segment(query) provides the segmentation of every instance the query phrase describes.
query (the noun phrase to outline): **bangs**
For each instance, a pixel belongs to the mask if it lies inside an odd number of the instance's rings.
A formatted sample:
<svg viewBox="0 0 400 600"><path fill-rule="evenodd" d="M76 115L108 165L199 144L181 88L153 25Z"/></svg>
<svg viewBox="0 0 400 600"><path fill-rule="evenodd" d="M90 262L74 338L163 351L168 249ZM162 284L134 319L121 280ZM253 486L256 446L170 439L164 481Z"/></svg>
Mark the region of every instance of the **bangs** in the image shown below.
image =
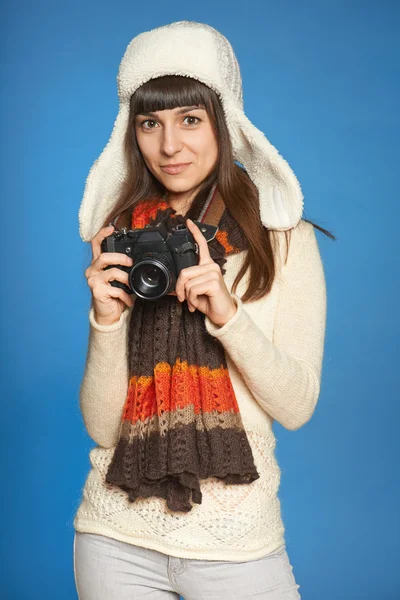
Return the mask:
<svg viewBox="0 0 400 600"><path fill-rule="evenodd" d="M176 75L167 75L169 76L158 77L150 80L137 89L131 98L131 114L134 115L151 112L174 109L180 107L203 104L208 112L211 107L211 95L216 93L198 80L189 77Z"/></svg>

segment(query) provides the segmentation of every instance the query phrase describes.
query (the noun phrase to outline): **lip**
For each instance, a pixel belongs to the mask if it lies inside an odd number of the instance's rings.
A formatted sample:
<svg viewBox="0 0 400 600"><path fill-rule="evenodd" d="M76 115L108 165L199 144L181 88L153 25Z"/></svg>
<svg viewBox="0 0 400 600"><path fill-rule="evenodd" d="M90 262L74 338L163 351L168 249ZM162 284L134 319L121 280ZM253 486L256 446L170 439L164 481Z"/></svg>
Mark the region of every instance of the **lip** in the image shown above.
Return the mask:
<svg viewBox="0 0 400 600"><path fill-rule="evenodd" d="M177 164L166 166L161 166L161 169L165 172L169 174L177 174L182 172L192 163L179 163L181 164Z"/></svg>

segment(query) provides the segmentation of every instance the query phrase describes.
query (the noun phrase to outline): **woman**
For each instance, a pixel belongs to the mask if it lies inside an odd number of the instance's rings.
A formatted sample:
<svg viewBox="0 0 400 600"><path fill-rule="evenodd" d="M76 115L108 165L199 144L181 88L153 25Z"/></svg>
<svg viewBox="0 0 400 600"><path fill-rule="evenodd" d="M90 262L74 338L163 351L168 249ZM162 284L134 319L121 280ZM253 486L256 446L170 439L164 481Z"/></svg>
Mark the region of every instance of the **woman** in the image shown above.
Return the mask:
<svg viewBox="0 0 400 600"><path fill-rule="evenodd" d="M74 570L79 599L178 598L180 593L187 600L234 598L292 599L300 597L286 550L278 490L281 473L274 454L273 420L294 431L311 419L319 395L326 317L325 280L313 224L301 218L304 198L292 169L258 129L244 116L240 72L232 47L222 35L206 24L183 21L142 33L130 42L120 65L118 84L120 107L110 140L89 174L79 215L81 239L92 242L92 261L85 273L92 296L88 355L79 399L87 432L97 444L90 452L91 466L75 520ZM150 270L146 275L152 296L147 296L133 275L142 259L132 259L132 251L103 251L102 241L129 229L167 231L170 237L178 224L185 225L191 237L181 249L197 252L197 260L178 270L172 287L152 288ZM156 267L153 272L158 277L165 267Z"/></svg>

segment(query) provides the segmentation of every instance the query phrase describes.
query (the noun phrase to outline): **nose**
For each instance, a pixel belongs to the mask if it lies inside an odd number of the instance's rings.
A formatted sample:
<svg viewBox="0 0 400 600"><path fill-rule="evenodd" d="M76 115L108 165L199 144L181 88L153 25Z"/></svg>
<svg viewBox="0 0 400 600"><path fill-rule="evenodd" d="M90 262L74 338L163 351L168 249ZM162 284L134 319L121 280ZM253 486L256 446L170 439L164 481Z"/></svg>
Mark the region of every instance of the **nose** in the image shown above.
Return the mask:
<svg viewBox="0 0 400 600"><path fill-rule="evenodd" d="M161 139L161 153L166 155L171 156L178 152L182 149L182 145L181 133L178 128L171 123L170 124L166 123L164 127Z"/></svg>

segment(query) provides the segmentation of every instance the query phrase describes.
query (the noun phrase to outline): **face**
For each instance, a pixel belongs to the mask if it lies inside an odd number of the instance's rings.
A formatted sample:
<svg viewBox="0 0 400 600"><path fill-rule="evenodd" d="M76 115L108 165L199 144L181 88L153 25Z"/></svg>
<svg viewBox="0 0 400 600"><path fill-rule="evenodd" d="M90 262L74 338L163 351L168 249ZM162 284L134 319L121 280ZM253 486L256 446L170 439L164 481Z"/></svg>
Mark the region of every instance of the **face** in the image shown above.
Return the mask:
<svg viewBox="0 0 400 600"><path fill-rule="evenodd" d="M213 131L211 122L203 104L195 107L181 107L136 116L135 128L138 145L148 168L169 192L168 196L177 199L182 198L186 200L195 194L196 189L212 170L216 163L218 156L217 140ZM167 165L177 165L183 163L188 163L184 168L167 169Z"/></svg>

